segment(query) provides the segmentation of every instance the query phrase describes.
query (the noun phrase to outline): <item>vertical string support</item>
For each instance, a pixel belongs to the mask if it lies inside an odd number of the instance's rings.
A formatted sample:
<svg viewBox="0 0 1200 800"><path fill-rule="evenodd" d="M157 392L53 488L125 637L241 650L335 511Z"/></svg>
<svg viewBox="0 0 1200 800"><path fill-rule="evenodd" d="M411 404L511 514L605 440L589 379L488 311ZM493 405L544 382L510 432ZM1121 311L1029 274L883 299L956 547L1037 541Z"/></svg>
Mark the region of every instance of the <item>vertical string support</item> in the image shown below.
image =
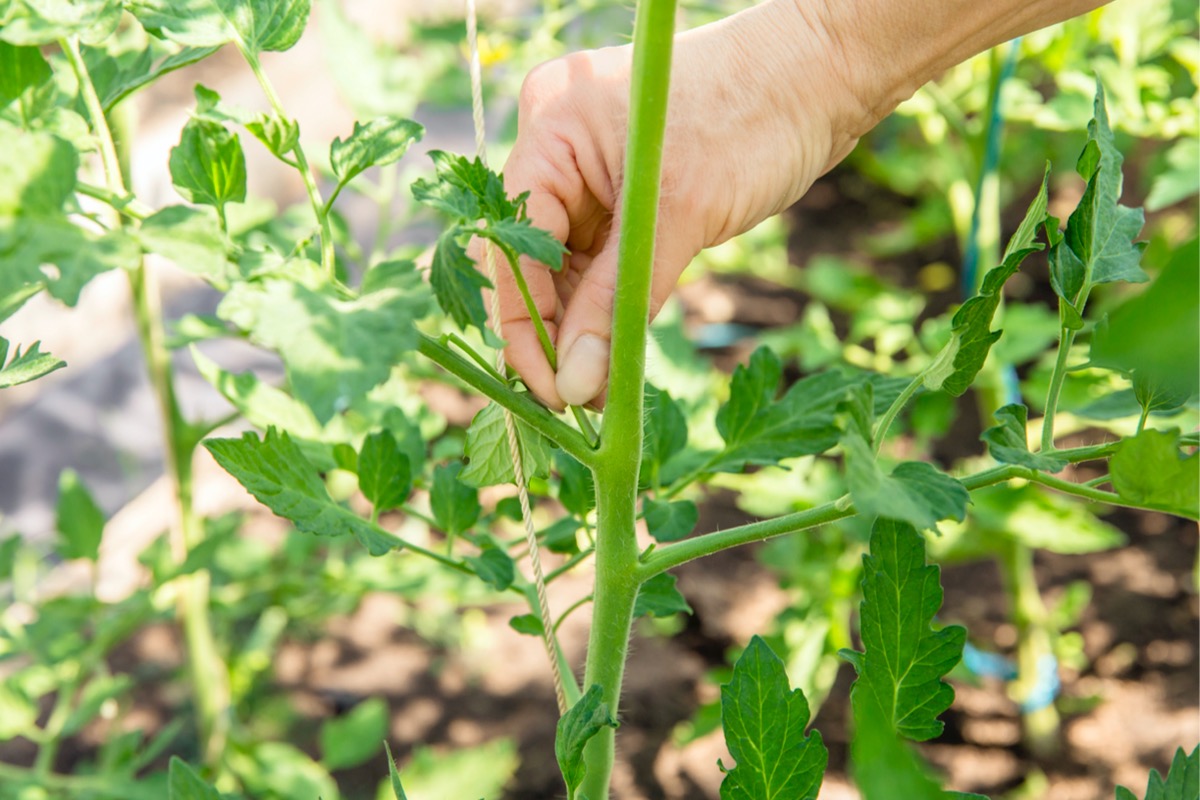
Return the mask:
<svg viewBox="0 0 1200 800"><path fill-rule="evenodd" d="M503 413L509 448L534 578L538 605L543 630L542 639L551 668L555 694L560 716L568 710L563 678L553 631L553 620L549 608L537 537L533 522L517 427L512 412L504 408ZM482 91L481 67L478 42L476 0L466 0L467 14L467 32L470 61L469 69L471 82L473 119L477 157L486 165L486 135ZM497 270L494 250L490 242L484 241L482 251L487 277L493 286L497 286ZM501 335L499 327L500 313L498 292L494 290L491 294L491 323L497 336ZM497 349L495 365L498 373L504 375L505 363L503 352Z"/></svg>

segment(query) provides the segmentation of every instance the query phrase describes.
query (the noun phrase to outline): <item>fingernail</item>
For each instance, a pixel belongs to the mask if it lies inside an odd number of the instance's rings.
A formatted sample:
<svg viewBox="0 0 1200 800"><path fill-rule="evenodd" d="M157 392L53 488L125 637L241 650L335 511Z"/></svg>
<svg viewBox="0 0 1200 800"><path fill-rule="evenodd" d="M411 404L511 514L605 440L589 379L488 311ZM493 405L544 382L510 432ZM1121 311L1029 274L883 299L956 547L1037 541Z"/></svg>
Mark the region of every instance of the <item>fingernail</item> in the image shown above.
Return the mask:
<svg viewBox="0 0 1200 800"><path fill-rule="evenodd" d="M607 379L609 355L609 342L593 334L583 334L574 341L561 356L556 379L556 386L559 394L563 401L571 405L582 405L593 399L602 389Z"/></svg>

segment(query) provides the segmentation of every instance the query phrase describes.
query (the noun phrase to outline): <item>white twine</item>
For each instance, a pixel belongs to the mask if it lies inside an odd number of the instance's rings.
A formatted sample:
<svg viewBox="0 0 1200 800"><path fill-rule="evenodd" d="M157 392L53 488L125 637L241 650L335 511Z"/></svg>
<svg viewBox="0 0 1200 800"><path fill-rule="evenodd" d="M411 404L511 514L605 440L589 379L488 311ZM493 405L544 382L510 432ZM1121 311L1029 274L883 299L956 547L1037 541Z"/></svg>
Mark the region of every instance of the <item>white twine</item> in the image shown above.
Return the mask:
<svg viewBox="0 0 1200 800"><path fill-rule="evenodd" d="M516 423L512 413L506 407L503 412L509 448L535 582L537 598L543 631L542 639L551 667L556 698L560 715L567 713L567 704L552 626L552 618L548 603L536 532L533 522ZM478 43L476 0L467 0L467 33L470 56L470 70L473 115L477 156L486 164L485 124L482 91L481 67ZM494 288L491 294L491 323L497 336L501 336L499 298L494 250L490 242L484 241L482 246L487 275ZM496 350L496 371L503 376L505 369L505 359L502 351Z"/></svg>

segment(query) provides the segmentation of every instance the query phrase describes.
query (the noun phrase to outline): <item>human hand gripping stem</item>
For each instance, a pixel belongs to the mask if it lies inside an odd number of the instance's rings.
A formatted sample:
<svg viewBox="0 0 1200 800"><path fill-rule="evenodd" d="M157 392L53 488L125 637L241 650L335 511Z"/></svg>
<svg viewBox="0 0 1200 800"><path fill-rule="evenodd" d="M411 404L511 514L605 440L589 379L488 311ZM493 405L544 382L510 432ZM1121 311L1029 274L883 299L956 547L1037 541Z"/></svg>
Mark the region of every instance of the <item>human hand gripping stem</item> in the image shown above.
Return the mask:
<svg viewBox="0 0 1200 800"><path fill-rule="evenodd" d="M1002 41L1100 5L1100 0L1003 0L983 5L970 0L866 0L849 8L816 0L769 0L726 19L677 36L662 165L662 188L650 304L653 319L693 257L703 248L720 244L796 202L815 180L848 154L860 136L939 71ZM617 292L617 242L632 51L626 46L574 53L539 66L527 76L519 99L518 136L503 173L510 196L529 191L527 210L533 224L548 230L570 250L559 273L527 259L521 264L532 297L557 352L557 372L548 361L511 271L502 269L498 277L501 335L507 340L506 359L540 400L553 408L602 402L607 379L614 299Z"/></svg>
<svg viewBox="0 0 1200 800"><path fill-rule="evenodd" d="M763 5L677 37L663 161L663 184L650 311L652 317L664 303L685 267L702 248L722 243L796 201L814 180L848 152L853 143L842 120L847 95L834 74L798 85L783 69L811 57L811 75L829 73L818 35L808 30L788 41L775 40L772 33L795 13L790 1ZM507 359L538 397L553 408L586 404L602 396L607 379L614 296L617 290L617 238L632 50L627 46L575 53L540 66L527 77L520 96L518 137L503 173L510 196L529 191L527 210L532 223L548 230L569 248L562 271L556 273L530 260L522 266L534 302L558 351L557 374L546 358L511 271L502 270L498 278L502 335L508 342Z"/></svg>

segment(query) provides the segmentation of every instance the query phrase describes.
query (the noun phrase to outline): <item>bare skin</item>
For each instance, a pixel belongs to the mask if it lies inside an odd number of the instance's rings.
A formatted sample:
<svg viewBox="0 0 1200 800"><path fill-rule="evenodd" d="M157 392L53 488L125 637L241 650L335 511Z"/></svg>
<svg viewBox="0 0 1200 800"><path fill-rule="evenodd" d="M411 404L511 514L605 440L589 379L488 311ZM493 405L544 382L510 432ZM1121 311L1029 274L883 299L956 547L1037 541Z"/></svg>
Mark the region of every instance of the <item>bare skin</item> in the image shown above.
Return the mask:
<svg viewBox="0 0 1200 800"><path fill-rule="evenodd" d="M809 0L770 0L719 22L678 35L675 45L651 302L652 318L669 296L684 269L701 249L722 243L791 205L821 176L846 156L860 137L923 84L948 67L998 43L1103 5L1101 0L870 0L851 4ZM552 232L570 251L559 274L531 261L523 265L533 298L559 354L557 375L547 362L510 272L501 269L498 281L502 334L508 342L506 358L540 399L554 409L601 400L607 379L613 298L617 283L616 240L632 52L628 46L574 53L542 65L528 75L520 95L518 137L503 172L509 194L530 191L528 210L533 223Z"/></svg>

